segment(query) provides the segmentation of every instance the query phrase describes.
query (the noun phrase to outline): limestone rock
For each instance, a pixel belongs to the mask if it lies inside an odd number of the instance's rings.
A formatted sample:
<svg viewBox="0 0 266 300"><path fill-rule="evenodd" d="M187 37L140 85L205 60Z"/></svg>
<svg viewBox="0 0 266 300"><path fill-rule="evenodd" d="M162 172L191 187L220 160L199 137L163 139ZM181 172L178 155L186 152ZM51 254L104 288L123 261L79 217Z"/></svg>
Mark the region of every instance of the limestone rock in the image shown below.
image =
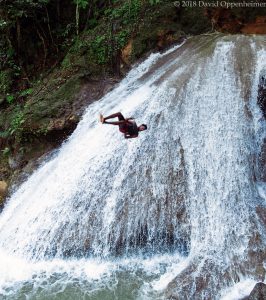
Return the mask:
<svg viewBox="0 0 266 300"><path fill-rule="evenodd" d="M266 69L263 69L260 74L258 90L258 94L257 101L260 108L263 114L264 118L266 118ZM260 176L259 180L266 181L266 138L265 138L261 146L259 160Z"/></svg>
<svg viewBox="0 0 266 300"><path fill-rule="evenodd" d="M260 74L259 84L258 91L258 103L262 111L265 118L266 118L266 69L263 69Z"/></svg>
<svg viewBox="0 0 266 300"><path fill-rule="evenodd" d="M241 29L241 32L245 34L266 34L266 25L265 27L266 21L266 16L258 16L254 22L248 24Z"/></svg>
<svg viewBox="0 0 266 300"><path fill-rule="evenodd" d="M14 156L10 156L8 159L8 163L10 168L13 170L15 170L23 166L25 163L23 159L23 153L18 153L18 154Z"/></svg>
<svg viewBox="0 0 266 300"><path fill-rule="evenodd" d="M252 291L248 297L246 297L243 299L241 300L261 300L266 299L266 284L262 283L264 282L261 282L257 283Z"/></svg>
<svg viewBox="0 0 266 300"><path fill-rule="evenodd" d="M0 181L0 197L4 197L6 195L8 187L8 185L6 181Z"/></svg>
<svg viewBox="0 0 266 300"><path fill-rule="evenodd" d="M121 54L121 58L124 63L128 65L130 65L130 59L132 52L132 40L130 40L126 46L122 49Z"/></svg>

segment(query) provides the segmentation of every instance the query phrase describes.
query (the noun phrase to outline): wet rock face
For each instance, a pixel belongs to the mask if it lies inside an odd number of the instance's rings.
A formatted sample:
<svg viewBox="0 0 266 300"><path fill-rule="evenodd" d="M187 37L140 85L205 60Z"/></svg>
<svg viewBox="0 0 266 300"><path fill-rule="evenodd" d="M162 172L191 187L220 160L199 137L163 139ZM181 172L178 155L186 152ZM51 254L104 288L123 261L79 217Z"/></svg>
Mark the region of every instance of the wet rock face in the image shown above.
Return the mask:
<svg viewBox="0 0 266 300"><path fill-rule="evenodd" d="M236 33L253 34L266 34L266 25L265 27L266 21L265 10L262 8L255 9L253 8L232 9L220 8L205 8L205 14L211 21L213 29L220 31L220 32L236 34Z"/></svg>
<svg viewBox="0 0 266 300"><path fill-rule="evenodd" d="M257 101L260 108L263 114L263 117L266 118L266 69L261 72L259 81L258 92L258 96ZM259 179L263 181L266 181L266 138L265 138L263 143L261 146L259 161L260 174L260 178Z"/></svg>
<svg viewBox="0 0 266 300"><path fill-rule="evenodd" d="M1 209L3 200L7 193L8 185L6 181L0 181L0 211Z"/></svg>
<svg viewBox="0 0 266 300"><path fill-rule="evenodd" d="M263 113L264 118L266 118L266 69L261 72L260 77L258 89L258 103Z"/></svg>
<svg viewBox="0 0 266 300"><path fill-rule="evenodd" d="M247 24L242 28L241 32L245 34L266 34L266 16L258 16L255 20L254 22Z"/></svg>
<svg viewBox="0 0 266 300"><path fill-rule="evenodd" d="M263 144L261 146L259 160L259 180L265 182L266 180L266 139L264 139Z"/></svg>
<svg viewBox="0 0 266 300"><path fill-rule="evenodd" d="M0 196L4 196L7 190L7 186L8 186L6 182L4 181L0 181Z"/></svg>
<svg viewBox="0 0 266 300"><path fill-rule="evenodd" d="M52 92L57 87L51 86L47 87L38 94L40 102L37 98L32 99L25 112L25 122L23 125L22 134L23 138L16 143L7 137L0 137L0 168L0 180L8 181L10 185L15 187L29 176L39 164L39 159L50 155L51 151L58 147L75 129L84 111L88 105L99 99L111 90L119 81L119 77L111 77L92 79L85 78L84 74L79 80L80 85L72 82L68 88L64 87L63 83L58 84L58 94L54 93L49 93L49 88ZM0 119L0 132L8 131L9 126L8 121L13 115L7 115L5 119ZM9 154L3 155L3 151L6 148ZM0 112L2 117L7 111ZM5 195L0 202L4 203ZM63 89L65 93L59 89ZM78 88L74 87L77 84Z"/></svg>
<svg viewBox="0 0 266 300"><path fill-rule="evenodd" d="M249 296L242 299L243 300L261 300L266 299L266 284L262 283L264 282L260 282L258 283L257 283L252 291Z"/></svg>

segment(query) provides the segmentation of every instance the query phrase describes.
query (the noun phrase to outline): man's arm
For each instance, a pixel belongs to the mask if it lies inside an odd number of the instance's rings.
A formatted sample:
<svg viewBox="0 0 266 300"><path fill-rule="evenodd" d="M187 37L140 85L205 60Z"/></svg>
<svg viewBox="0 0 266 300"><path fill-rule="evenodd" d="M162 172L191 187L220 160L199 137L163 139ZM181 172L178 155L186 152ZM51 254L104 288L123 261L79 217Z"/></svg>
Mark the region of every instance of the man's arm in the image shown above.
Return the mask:
<svg viewBox="0 0 266 300"><path fill-rule="evenodd" d="M116 121L105 121L104 119L103 123L105 124L120 125L127 123L126 122L126 120Z"/></svg>
<svg viewBox="0 0 266 300"><path fill-rule="evenodd" d="M134 121L134 118L129 118L125 119L125 122L129 124L133 124L137 122Z"/></svg>

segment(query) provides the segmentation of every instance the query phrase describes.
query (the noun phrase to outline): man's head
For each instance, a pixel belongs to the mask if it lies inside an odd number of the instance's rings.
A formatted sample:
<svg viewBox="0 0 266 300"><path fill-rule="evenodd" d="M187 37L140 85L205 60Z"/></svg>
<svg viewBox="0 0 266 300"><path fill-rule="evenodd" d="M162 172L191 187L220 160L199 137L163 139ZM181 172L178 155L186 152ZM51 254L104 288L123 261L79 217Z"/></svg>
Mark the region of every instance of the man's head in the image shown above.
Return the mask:
<svg viewBox="0 0 266 300"><path fill-rule="evenodd" d="M138 128L139 131L142 131L147 130L147 125L145 124L141 124Z"/></svg>

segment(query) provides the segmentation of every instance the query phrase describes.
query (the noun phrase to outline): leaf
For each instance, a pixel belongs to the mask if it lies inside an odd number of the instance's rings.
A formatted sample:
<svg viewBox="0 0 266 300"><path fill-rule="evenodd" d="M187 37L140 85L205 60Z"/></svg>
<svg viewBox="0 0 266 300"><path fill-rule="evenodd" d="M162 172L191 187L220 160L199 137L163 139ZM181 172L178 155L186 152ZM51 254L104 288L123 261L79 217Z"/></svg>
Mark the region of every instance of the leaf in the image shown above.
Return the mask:
<svg viewBox="0 0 266 300"><path fill-rule="evenodd" d="M6 147L2 150L1 150L4 156L7 156L10 152L10 148Z"/></svg>
<svg viewBox="0 0 266 300"><path fill-rule="evenodd" d="M30 89L23 90L20 94L21 97L26 96L32 94L33 90L32 88L28 88Z"/></svg>
<svg viewBox="0 0 266 300"><path fill-rule="evenodd" d="M9 104L11 104L14 100L15 99L13 95L7 95L6 99Z"/></svg>
<svg viewBox="0 0 266 300"><path fill-rule="evenodd" d="M8 137L9 135L10 134L6 131L2 131L1 133L0 131L0 138L4 138L4 139Z"/></svg>
<svg viewBox="0 0 266 300"><path fill-rule="evenodd" d="M88 0L74 0L74 3L83 9L85 9L86 8L88 4Z"/></svg>

